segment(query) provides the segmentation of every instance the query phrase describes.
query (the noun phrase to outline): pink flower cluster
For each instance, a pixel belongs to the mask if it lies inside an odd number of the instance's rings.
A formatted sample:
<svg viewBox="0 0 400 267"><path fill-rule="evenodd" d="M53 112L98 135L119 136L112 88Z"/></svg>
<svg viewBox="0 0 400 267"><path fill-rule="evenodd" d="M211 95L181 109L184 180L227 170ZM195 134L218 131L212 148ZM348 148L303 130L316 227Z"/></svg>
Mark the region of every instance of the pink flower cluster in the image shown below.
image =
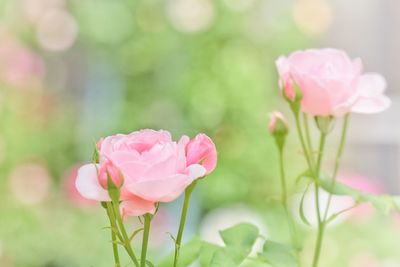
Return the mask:
<svg viewBox="0 0 400 267"><path fill-rule="evenodd" d="M360 59L351 60L347 54L343 51L329 48L330 49L311 49L303 51L297 51L291 54L288 57L280 56L276 62L280 78L280 85L286 98L290 101L294 101L296 97L296 86L302 92L301 104L301 108L304 113L315 116L340 116L350 112L361 113L378 113L388 108L391 103L390 99L383 94L386 88L386 81L380 74L374 73L362 73L363 66Z"/></svg>
<svg viewBox="0 0 400 267"><path fill-rule="evenodd" d="M120 188L121 213L124 217L131 216L137 216L155 212L155 203L173 201L195 180L212 172L216 166L217 154L215 146L211 139L204 134L198 134L192 141L186 136L182 136L178 142L173 141L169 132L162 130L158 131L147 129L134 132L127 135L121 134L110 136L100 140L97 145L99 156L99 164L86 164L79 169L76 182L76 186L81 195L88 199L100 201L111 201L107 189L108 174L116 186Z"/></svg>

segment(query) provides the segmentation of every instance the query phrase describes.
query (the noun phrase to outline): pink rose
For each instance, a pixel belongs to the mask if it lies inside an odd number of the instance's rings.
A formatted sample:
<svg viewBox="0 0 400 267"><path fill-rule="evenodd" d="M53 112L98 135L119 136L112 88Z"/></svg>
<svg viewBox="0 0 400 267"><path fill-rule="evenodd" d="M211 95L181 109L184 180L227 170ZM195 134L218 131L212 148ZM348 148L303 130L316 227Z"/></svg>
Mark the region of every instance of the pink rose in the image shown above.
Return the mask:
<svg viewBox="0 0 400 267"><path fill-rule="evenodd" d="M217 162L217 153L215 145L212 141L207 135L203 134L198 134L195 138L190 141L187 146L187 165L194 164L201 164L206 170L206 174L210 173L215 169Z"/></svg>
<svg viewBox="0 0 400 267"><path fill-rule="evenodd" d="M217 161L211 157L216 154L214 145L214 151L204 154L203 145L199 146L188 145L196 141L190 141L188 137L184 136L177 142L172 141L171 136L168 131L141 130L127 135L121 134L107 137L98 143L100 163L98 165L88 164L81 167L78 173L76 184L78 191L86 198L101 201L110 201L107 190L107 172L113 181L121 190L121 210L124 216L136 216L155 212L155 202L170 202L177 198L193 181L209 172L209 166Z"/></svg>
<svg viewBox="0 0 400 267"><path fill-rule="evenodd" d="M311 115L324 116L334 115L335 116L340 116L349 112L364 113L377 113L389 108L391 100L383 94L386 87L385 79L381 75L373 73L362 74L362 63L360 59L351 60L344 51L333 49L312 49L303 51L297 51L286 57L280 56L276 62L280 78L280 85L287 99L293 101L295 97L295 93L294 83L298 85L303 94L301 105L302 111Z"/></svg>

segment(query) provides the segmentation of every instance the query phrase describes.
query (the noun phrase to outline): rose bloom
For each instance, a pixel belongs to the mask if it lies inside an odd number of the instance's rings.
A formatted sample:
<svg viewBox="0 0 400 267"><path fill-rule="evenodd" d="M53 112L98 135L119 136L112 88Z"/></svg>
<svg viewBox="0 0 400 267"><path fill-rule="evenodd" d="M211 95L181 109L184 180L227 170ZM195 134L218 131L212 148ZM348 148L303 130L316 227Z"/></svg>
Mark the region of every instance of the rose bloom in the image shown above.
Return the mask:
<svg viewBox="0 0 400 267"><path fill-rule="evenodd" d="M107 174L109 174L114 184L120 188L121 211L123 216L138 216L148 213L155 213L155 203L175 201L193 181L210 173L216 167L217 155L215 146L211 139L204 134L200 134L191 140L186 136L182 136L178 142L173 141L169 132L162 130L158 131L147 129L134 132L127 135L119 134L100 139L96 146L99 152L99 164L86 164L79 169L76 184L77 190L86 198L101 201L111 201L107 189Z"/></svg>
<svg viewBox="0 0 400 267"><path fill-rule="evenodd" d="M280 56L276 62L277 67L280 78L280 85L286 98L293 102L296 96L295 84L298 86L302 93L301 107L302 111L308 114L318 116L340 116L349 112L364 113L377 113L389 108L391 100L383 94L386 87L386 81L380 74L374 73L362 73L362 63L360 59L351 60L345 52L340 50L327 48L328 49L311 49L303 51L297 51L291 54L288 57Z"/></svg>

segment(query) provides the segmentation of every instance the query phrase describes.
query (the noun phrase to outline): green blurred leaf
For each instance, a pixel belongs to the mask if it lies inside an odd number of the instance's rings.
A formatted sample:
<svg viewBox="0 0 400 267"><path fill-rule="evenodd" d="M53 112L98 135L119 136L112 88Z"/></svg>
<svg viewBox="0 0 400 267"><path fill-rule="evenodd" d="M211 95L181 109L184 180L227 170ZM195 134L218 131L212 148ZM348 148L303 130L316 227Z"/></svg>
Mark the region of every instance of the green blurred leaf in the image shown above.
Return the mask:
<svg viewBox="0 0 400 267"><path fill-rule="evenodd" d="M266 241L263 246L263 250L259 255L259 259L260 259L270 264L275 267L294 267L298 266L295 258L293 254L294 253L294 249L292 247L279 243L272 241Z"/></svg>
<svg viewBox="0 0 400 267"><path fill-rule="evenodd" d="M92 161L97 164L98 162L99 164L99 157L100 159L98 148L97 150L96 144L95 144L92 156Z"/></svg>
<svg viewBox="0 0 400 267"><path fill-rule="evenodd" d="M226 246L224 250L226 254L230 256L230 257L236 264L240 264L248 255L250 253L253 246L259 234L259 231L257 227L251 224L245 223L241 223L227 229L220 231L221 238L222 238Z"/></svg>
<svg viewBox="0 0 400 267"><path fill-rule="evenodd" d="M221 237L224 241L225 247L218 246L207 242L203 242L200 258L200 265L206 267L212 266L217 267L217 266L226 267L237 266L242 263L251 251L252 248L259 235L259 231L257 227L251 224L246 223L242 223L221 231L220 232Z"/></svg>
<svg viewBox="0 0 400 267"><path fill-rule="evenodd" d="M259 234L259 231L257 227L251 224L245 223L241 223L234 226L224 230L220 231L221 238L222 238L226 246L229 247L239 248L245 250L250 251Z"/></svg>
<svg viewBox="0 0 400 267"><path fill-rule="evenodd" d="M202 247L202 242L199 237L195 236L188 242L183 245L180 250L178 266L183 267L189 266L191 264L200 256L200 252ZM169 267L173 266L174 256L174 252L173 252L165 258L158 266L161 267Z"/></svg>
<svg viewBox="0 0 400 267"><path fill-rule="evenodd" d="M335 186L331 187L331 179L327 176L321 176L320 179L320 184L322 188L326 191L331 193L335 195L345 195L353 197L356 202L368 202L372 204L377 210L385 214L387 214L393 207L393 202L391 197L387 195L375 195L364 192L338 182L336 182Z"/></svg>
<svg viewBox="0 0 400 267"><path fill-rule="evenodd" d="M223 247L211 243L205 242L203 241L202 243L200 255L200 265L203 267L208 267L213 257L215 252L218 250L223 249Z"/></svg>
<svg viewBox="0 0 400 267"><path fill-rule="evenodd" d="M377 210L387 215L389 211L393 209L397 209L399 206L397 207L393 196L385 195L380 195L370 194L356 189L336 181L335 185L332 188L332 178L326 175L322 174L319 179L319 185L326 191L332 194L336 195L340 195L349 196L353 197L356 202L368 202L372 204ZM305 173L303 177L305 177L313 181L313 178Z"/></svg>
<svg viewBox="0 0 400 267"><path fill-rule="evenodd" d="M222 249L216 250L212 258L211 262L209 266L212 267L236 267L238 266L231 257L233 255L229 255L226 250Z"/></svg>

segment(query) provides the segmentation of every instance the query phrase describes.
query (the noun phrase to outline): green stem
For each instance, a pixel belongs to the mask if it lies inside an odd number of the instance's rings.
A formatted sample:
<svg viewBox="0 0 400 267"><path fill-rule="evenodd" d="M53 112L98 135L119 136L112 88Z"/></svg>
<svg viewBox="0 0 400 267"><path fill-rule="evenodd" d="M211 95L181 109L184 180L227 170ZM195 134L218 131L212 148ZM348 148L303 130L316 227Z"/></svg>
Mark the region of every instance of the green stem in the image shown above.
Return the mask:
<svg viewBox="0 0 400 267"><path fill-rule="evenodd" d="M324 222L319 222L318 227L317 239L316 244L313 260L312 267L317 267L318 265L320 255L321 251L322 244L324 232L325 226Z"/></svg>
<svg viewBox="0 0 400 267"><path fill-rule="evenodd" d="M311 139L309 127L309 124L307 114L303 113L303 122L305 131L306 143L308 151L311 153L311 161L313 157L312 155L313 149Z"/></svg>
<svg viewBox="0 0 400 267"><path fill-rule="evenodd" d="M309 150L308 152L307 148L302 130L300 123L300 121L299 114L294 113L295 121L297 130L302 148L303 152L304 155L309 169L312 173L315 178L314 174L313 165L311 160Z"/></svg>
<svg viewBox="0 0 400 267"><path fill-rule="evenodd" d="M349 114L346 114L344 118L342 129L342 131L339 145L335 160L334 168L331 182L330 187L330 192L332 192L334 188L336 183L337 175L340 163L340 160L343 153L347 132L349 121ZM326 221L332 198L332 193L329 193L328 199L325 210L323 219Z"/></svg>
<svg viewBox="0 0 400 267"><path fill-rule="evenodd" d="M314 183L315 185L315 193L316 209L319 223L320 222L322 222L322 220L319 202L319 180L321 165L324 151L326 139L326 134L321 132L320 142L319 147L317 161L315 172L316 178Z"/></svg>
<svg viewBox="0 0 400 267"><path fill-rule="evenodd" d="M187 213L189 205L190 198L193 191L197 183L196 179L185 191L184 201L182 209L181 214L180 222L175 244L175 249L174 262L173 267L177 267L178 263L179 253L181 245L183 233L186 221Z"/></svg>
<svg viewBox="0 0 400 267"><path fill-rule="evenodd" d="M279 146L279 163L280 167L281 185L281 189L282 202L286 217L287 217L290 233L292 241L292 245L295 247L297 260L299 263L299 257L297 249L298 248L297 233L295 224L293 218L290 214L288 208L288 203L286 179L285 175L284 166L283 148Z"/></svg>
<svg viewBox="0 0 400 267"><path fill-rule="evenodd" d="M113 204L114 212L119 229L122 235L123 243L123 245L128 254L136 267L138 267L140 266L138 261L135 255L130 243L130 239L127 233L120 214L119 207L119 201L111 203Z"/></svg>
<svg viewBox="0 0 400 267"><path fill-rule="evenodd" d="M316 178L314 182L315 187L314 189L315 193L315 197L316 209L318 220L318 228L316 244L315 250L314 254L312 267L317 267L318 265L321 250L324 232L325 227L325 223L322 219L321 214L319 202L319 180L321 165L323 157L326 140L326 133L325 133L321 131L321 134L317 161L315 173L316 174Z"/></svg>
<svg viewBox="0 0 400 267"><path fill-rule="evenodd" d="M146 267L146 260L148 244L150 228L151 224L152 215L150 214L146 214L142 217L144 217L144 228L143 233L142 246L140 262L140 266L142 267Z"/></svg>
<svg viewBox="0 0 400 267"><path fill-rule="evenodd" d="M107 203L107 214L109 218L111 230L112 245L114 258L115 267L119 267L121 266L120 263L118 249L117 240L117 236L115 232L116 231L115 218L113 215L113 213L112 209L110 205L112 203Z"/></svg>
<svg viewBox="0 0 400 267"><path fill-rule="evenodd" d="M322 133L321 134L320 144L319 148L317 161L317 165L315 169L313 167L314 164L310 155L310 151L308 151L305 140L300 123L299 114L298 112L293 111L295 119L297 131L299 136L300 141L307 164L310 171L314 179L316 208L316 211L318 219L318 229L316 245L315 251L313 259L313 263L312 267L317 267L319 259L322 243L325 225L321 218L319 203L319 174L321 166L323 153L324 148L326 139L326 134Z"/></svg>

